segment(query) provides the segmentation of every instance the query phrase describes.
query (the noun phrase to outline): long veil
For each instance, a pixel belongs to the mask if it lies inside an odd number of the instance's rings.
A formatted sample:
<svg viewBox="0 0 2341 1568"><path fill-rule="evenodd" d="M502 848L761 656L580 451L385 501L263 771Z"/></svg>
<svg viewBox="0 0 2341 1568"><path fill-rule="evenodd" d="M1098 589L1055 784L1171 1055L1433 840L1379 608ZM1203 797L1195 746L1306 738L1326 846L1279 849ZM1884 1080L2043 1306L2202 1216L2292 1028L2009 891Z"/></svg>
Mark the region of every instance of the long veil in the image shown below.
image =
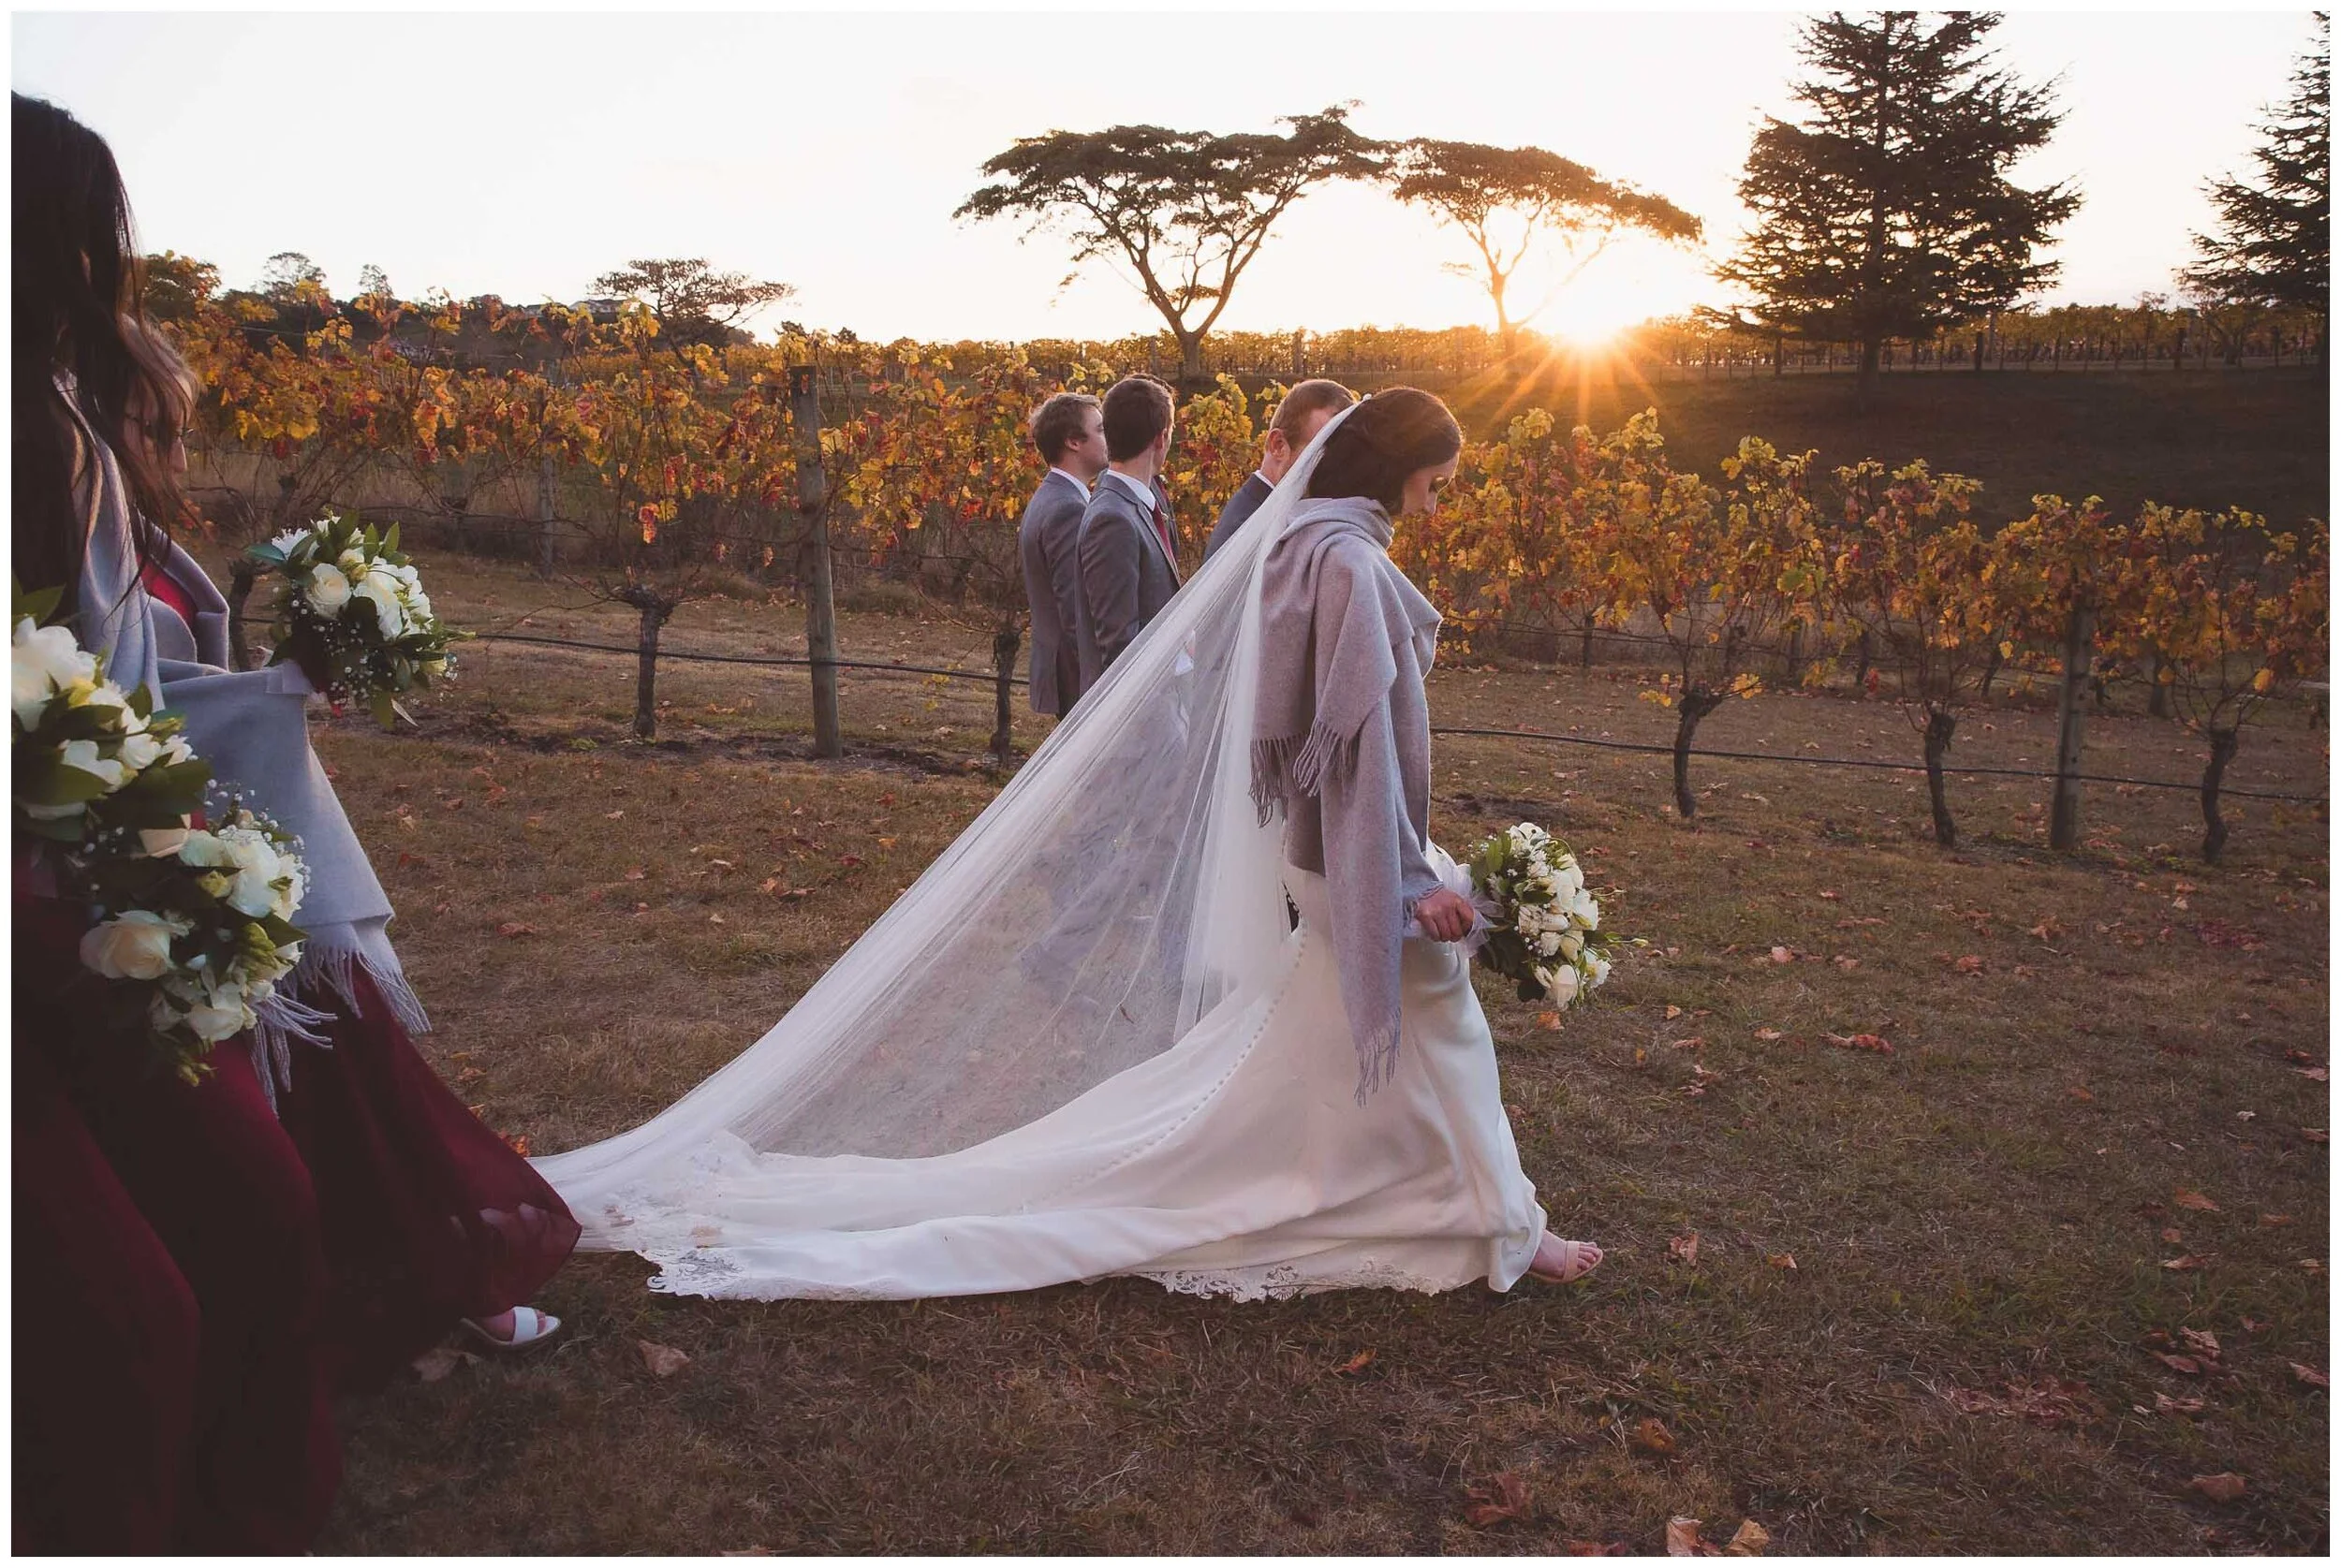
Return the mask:
<svg viewBox="0 0 2341 1568"><path fill-rule="evenodd" d="M584 1225L584 1245L670 1261L681 1252L752 1273L758 1248L809 1224L851 1227L848 1216L808 1219L822 1169L952 1154L1031 1123L1172 1046L1207 1013L1268 976L1288 931L1277 826L1262 823L1248 795L1263 562L1303 498L1326 437L1320 432L1250 520L1194 575L972 824L762 1038L659 1116L620 1136L537 1162ZM768 1293L741 1279L736 1294L799 1294L778 1280Z"/></svg>

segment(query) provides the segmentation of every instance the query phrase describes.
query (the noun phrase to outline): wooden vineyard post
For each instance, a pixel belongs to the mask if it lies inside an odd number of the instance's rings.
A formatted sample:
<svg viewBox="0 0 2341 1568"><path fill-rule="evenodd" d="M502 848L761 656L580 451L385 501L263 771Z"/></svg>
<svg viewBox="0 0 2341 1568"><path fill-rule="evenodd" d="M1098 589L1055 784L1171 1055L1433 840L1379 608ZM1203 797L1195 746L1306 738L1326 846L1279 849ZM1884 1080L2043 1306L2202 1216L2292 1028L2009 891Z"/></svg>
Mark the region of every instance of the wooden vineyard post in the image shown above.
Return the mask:
<svg viewBox="0 0 2341 1568"><path fill-rule="evenodd" d="M789 391L792 427L796 445L799 510L806 527L805 558L807 654L811 667L815 755L828 759L842 755L836 661L837 650L831 554L827 524L828 494L820 447L820 418L815 366L803 365L789 368Z"/></svg>
<svg viewBox="0 0 2341 1568"><path fill-rule="evenodd" d="M2057 748L2050 835L2051 849L2069 852L2079 840L2080 781L2085 688L2090 669L2094 612L2087 607L2076 607L2071 613L2066 636L2064 678L2059 691Z"/></svg>

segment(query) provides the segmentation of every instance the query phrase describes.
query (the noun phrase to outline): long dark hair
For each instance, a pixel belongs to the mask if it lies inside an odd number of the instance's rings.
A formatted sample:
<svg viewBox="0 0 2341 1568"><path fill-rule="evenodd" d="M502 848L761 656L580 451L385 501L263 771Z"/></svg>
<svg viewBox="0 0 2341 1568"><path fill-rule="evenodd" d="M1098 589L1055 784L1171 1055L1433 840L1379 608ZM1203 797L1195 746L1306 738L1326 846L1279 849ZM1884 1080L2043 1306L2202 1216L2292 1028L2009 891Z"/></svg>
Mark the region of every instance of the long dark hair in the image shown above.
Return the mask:
<svg viewBox="0 0 2341 1568"><path fill-rule="evenodd" d="M1309 497L1363 496L1377 501L1394 516L1401 508L1406 479L1420 470L1442 464L1461 452L1462 432L1451 414L1437 397L1415 388L1400 387L1376 391L1352 409L1331 432L1306 489Z"/></svg>
<svg viewBox="0 0 2341 1568"><path fill-rule="evenodd" d="M141 303L141 271L129 207L115 159L102 138L52 104L12 93L12 568L27 588L63 587L71 608L87 543L77 488L95 481L96 456L76 431L73 409L55 382L59 371L71 374L81 416L117 459L137 511L166 525L189 515L186 500L165 459L169 441L156 429L126 440L135 418L154 425L186 406L184 393L158 361ZM160 551L162 535L141 526L135 531L141 564Z"/></svg>

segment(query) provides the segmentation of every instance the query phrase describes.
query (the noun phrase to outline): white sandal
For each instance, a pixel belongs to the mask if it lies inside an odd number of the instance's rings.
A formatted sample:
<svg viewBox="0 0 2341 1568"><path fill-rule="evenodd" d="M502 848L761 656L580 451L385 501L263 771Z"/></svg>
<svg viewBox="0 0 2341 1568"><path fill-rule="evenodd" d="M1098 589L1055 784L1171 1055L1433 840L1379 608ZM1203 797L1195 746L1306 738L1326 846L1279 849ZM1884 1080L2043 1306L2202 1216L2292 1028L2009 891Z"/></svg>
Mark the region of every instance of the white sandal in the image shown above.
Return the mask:
<svg viewBox="0 0 2341 1568"><path fill-rule="evenodd" d="M1554 1237L1546 1233L1562 1249L1563 1260L1560 1270L1556 1272L1537 1268L1533 1262L1527 1272L1530 1277L1548 1283L1564 1284L1582 1280L1598 1268L1604 1257L1601 1249L1596 1244ZM1590 1255L1591 1262L1584 1261Z"/></svg>
<svg viewBox="0 0 2341 1568"><path fill-rule="evenodd" d="M512 1309L514 1316L513 1333L508 1340L491 1334L477 1319L462 1318L461 1326L468 1335L493 1352L503 1354L516 1353L539 1346L557 1333L564 1321L556 1316L542 1312L531 1306L522 1305Z"/></svg>

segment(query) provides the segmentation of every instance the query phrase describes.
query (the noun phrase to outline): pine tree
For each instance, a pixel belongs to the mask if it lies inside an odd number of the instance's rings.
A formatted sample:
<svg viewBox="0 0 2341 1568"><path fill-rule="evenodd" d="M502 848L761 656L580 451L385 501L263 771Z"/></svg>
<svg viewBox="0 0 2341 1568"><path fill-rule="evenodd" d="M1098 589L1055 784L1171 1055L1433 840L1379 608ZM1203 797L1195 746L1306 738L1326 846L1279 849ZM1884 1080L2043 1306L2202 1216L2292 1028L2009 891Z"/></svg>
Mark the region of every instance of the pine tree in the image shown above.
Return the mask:
<svg viewBox="0 0 2341 1568"><path fill-rule="evenodd" d="M2200 296L2223 303L2309 310L2325 316L2330 296L2330 45L2328 14L2319 12L2316 42L2294 68L2291 96L2258 127L2264 140L2251 154L2260 176L2256 183L2230 177L2206 187L2219 213L2219 234L2193 237L2201 261L2183 274L2183 281Z"/></svg>
<svg viewBox="0 0 2341 1568"><path fill-rule="evenodd" d="M1739 191L1759 220L1735 258L1716 268L1716 275L1753 295L1758 320L1774 330L1860 344L1862 394L1875 384L1881 346L1890 340L1923 338L2001 309L2054 278L2057 264L2035 258L2052 228L2078 209L2082 198L2066 183L2030 192L2010 183L2005 174L2021 156L2045 144L2059 122L2051 84L2025 84L1998 67L1982 42L2001 19L1993 13L1956 13L1931 30L1913 12L1882 12L1853 20L1839 12L1804 24L1799 53L1814 74L1792 90L1808 113L1800 125L1770 118L1754 139Z"/></svg>

